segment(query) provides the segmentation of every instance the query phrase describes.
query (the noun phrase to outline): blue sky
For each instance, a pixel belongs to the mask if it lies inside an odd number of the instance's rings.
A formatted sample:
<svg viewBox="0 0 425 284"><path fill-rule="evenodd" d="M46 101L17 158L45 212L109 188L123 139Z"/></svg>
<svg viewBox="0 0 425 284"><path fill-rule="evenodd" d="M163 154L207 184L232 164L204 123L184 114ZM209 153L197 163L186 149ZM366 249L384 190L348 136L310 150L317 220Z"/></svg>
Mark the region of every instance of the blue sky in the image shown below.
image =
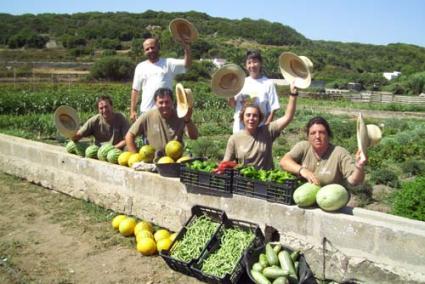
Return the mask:
<svg viewBox="0 0 425 284"><path fill-rule="evenodd" d="M107 12L122 11L140 13L149 9L157 11L174 12L183 12L192 10L206 13L212 16L233 19L249 18L254 19L264 19L290 26L308 38L315 40L329 40L347 42L357 42L375 44L384 44L400 42L419 45L425 47L425 1L421 0L298 0L253 1L229 0L204 1L200 0L155 0L151 1L141 0L136 1L122 0L116 1L102 0L76 0L66 1L56 0L36 1L26 0L20 1L0 0L0 12L13 14L17 15L27 13L37 14L42 13L71 13L94 11Z"/></svg>

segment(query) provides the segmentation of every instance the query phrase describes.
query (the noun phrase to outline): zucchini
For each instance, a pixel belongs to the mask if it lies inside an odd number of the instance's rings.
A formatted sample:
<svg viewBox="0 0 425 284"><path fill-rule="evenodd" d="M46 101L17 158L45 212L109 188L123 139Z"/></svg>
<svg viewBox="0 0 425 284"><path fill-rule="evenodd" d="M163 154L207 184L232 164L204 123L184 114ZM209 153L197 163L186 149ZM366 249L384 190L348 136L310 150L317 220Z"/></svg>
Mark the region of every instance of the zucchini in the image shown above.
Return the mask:
<svg viewBox="0 0 425 284"><path fill-rule="evenodd" d="M273 249L270 243L269 242L266 246L266 252L267 260L270 265L278 265L279 263L279 261L277 255Z"/></svg>
<svg viewBox="0 0 425 284"><path fill-rule="evenodd" d="M262 271L264 267L258 262L257 262L253 264L252 269L256 271L260 272Z"/></svg>
<svg viewBox="0 0 425 284"><path fill-rule="evenodd" d="M292 252L291 255L290 255L293 262L297 261L299 257L300 253L301 252L297 250L297 251Z"/></svg>
<svg viewBox="0 0 425 284"><path fill-rule="evenodd" d="M282 276L283 277L279 277L274 280L272 284L289 284L289 282L287 278Z"/></svg>
<svg viewBox="0 0 425 284"><path fill-rule="evenodd" d="M275 279L283 276L284 277L288 276L288 271L282 269L282 268L275 266L271 266L273 267L268 267L264 268L262 272L264 276L268 278L269 279Z"/></svg>
<svg viewBox="0 0 425 284"><path fill-rule="evenodd" d="M296 279L298 279L297 274L296 275L294 264L289 254L285 249L278 254L278 258L281 266L283 270L287 270L289 273L289 275Z"/></svg>
<svg viewBox="0 0 425 284"><path fill-rule="evenodd" d="M299 266L299 262L297 261L295 261L294 264L295 271L298 276Z"/></svg>
<svg viewBox="0 0 425 284"><path fill-rule="evenodd" d="M274 246L273 249L276 254L276 255L281 251L282 245L280 244L278 244Z"/></svg>
<svg viewBox="0 0 425 284"><path fill-rule="evenodd" d="M269 266L269 265L266 255L267 254L261 253L259 257L259 261L262 266L265 267Z"/></svg>
<svg viewBox="0 0 425 284"><path fill-rule="evenodd" d="M271 282L261 273L257 271L253 270L251 270L251 275L254 279L257 284L271 284Z"/></svg>

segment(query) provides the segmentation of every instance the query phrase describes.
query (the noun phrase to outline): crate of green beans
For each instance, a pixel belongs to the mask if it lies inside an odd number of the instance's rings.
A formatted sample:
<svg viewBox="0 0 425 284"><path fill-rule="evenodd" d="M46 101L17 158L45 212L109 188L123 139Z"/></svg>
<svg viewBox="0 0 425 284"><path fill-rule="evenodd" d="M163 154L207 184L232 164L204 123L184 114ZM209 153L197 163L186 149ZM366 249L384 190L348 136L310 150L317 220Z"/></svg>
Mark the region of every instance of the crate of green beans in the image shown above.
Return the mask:
<svg viewBox="0 0 425 284"><path fill-rule="evenodd" d="M220 229L215 236L210 247L204 252L199 260L192 265L192 267L195 277L202 281L210 283L237 283L240 278L245 272L245 267L243 261L243 255L248 249L259 246L264 243L264 237L258 225L253 223L232 219L226 219Z"/></svg>
<svg viewBox="0 0 425 284"><path fill-rule="evenodd" d="M176 238L171 245L169 250L164 250L160 252L160 255L171 269L190 276L194 276L191 268L191 264L197 261L204 251L208 249L211 245L213 238L220 228L224 220L227 219L225 212L218 209L197 205L192 208L192 215L183 227L179 232Z"/></svg>

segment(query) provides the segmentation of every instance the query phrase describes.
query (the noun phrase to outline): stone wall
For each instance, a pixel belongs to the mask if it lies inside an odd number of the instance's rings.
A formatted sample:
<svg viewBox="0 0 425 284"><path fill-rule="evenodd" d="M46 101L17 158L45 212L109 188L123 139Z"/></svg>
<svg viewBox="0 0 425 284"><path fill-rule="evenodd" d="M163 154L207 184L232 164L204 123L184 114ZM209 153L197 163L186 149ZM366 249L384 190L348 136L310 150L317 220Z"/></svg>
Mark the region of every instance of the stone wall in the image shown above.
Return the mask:
<svg viewBox="0 0 425 284"><path fill-rule="evenodd" d="M226 210L228 217L258 223L263 229L266 225L274 227L281 233L281 242L295 249L302 249L312 269L317 277L324 277L338 281L355 280L368 283L425 283L425 223L404 218L358 208L345 208L343 212L328 213L318 209L305 209L237 195L229 196L219 196L208 194L204 191L189 190L175 178L166 178L153 173L137 172L128 168L95 160L82 158L65 152L64 148L0 134L0 170L74 197L89 200L104 207L152 221L176 231L190 216L192 206L197 204Z"/></svg>

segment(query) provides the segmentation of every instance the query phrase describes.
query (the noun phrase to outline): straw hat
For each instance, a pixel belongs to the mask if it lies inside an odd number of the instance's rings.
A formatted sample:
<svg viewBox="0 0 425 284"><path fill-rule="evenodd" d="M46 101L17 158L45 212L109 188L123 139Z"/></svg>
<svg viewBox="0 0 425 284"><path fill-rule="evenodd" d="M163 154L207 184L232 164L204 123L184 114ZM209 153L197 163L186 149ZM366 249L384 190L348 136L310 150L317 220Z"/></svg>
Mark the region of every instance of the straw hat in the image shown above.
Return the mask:
<svg viewBox="0 0 425 284"><path fill-rule="evenodd" d="M54 114L54 118L56 127L57 129L64 137L71 138L76 134L79 128L79 119L76 111L74 108L64 105L62 105L57 108Z"/></svg>
<svg viewBox="0 0 425 284"><path fill-rule="evenodd" d="M244 84L245 80L245 73L238 65L234 64L227 64L222 67L215 72L212 76L211 83L212 91L217 95L229 98L234 96L240 92Z"/></svg>
<svg viewBox="0 0 425 284"><path fill-rule="evenodd" d="M176 18L171 21L169 25L169 29L174 39L179 42L183 42L190 43L196 40L198 36L198 32L194 25L192 23L185 19L181 18Z"/></svg>
<svg viewBox="0 0 425 284"><path fill-rule="evenodd" d="M376 125L371 124L365 125L362 114L360 112L357 121L357 137L358 147L361 151L363 156L364 154L365 156L367 148L374 145L378 143L382 137L382 132L380 128Z"/></svg>
<svg viewBox="0 0 425 284"><path fill-rule="evenodd" d="M193 100L192 93L191 89L186 88L186 90L180 82L176 86L176 90L177 110L177 116L180 118L185 117L187 113L189 108L193 106Z"/></svg>
<svg viewBox="0 0 425 284"><path fill-rule="evenodd" d="M294 82L295 87L303 89L309 87L311 83L311 73L313 68L313 64L311 60L304 56L297 56L296 54L289 52L283 52L279 57L279 64L280 70L284 78L290 83Z"/></svg>

